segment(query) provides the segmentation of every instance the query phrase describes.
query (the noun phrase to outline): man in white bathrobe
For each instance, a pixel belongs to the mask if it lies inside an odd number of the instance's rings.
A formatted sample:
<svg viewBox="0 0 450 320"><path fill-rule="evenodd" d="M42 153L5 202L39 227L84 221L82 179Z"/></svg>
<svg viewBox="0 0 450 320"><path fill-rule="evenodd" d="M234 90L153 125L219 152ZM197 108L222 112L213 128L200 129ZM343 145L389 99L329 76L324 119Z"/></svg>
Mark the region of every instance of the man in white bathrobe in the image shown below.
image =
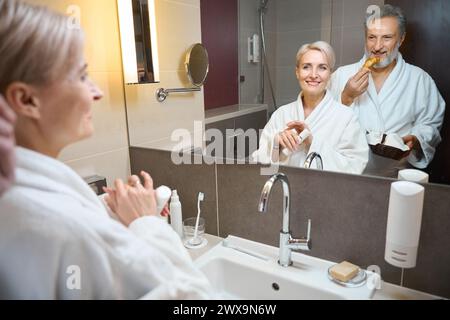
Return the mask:
<svg viewBox="0 0 450 320"><path fill-rule="evenodd" d="M350 107L358 117L362 127L367 133L384 134L397 134L410 149L401 160L395 160L377 155L372 152L365 173L370 174L395 177L399 169L411 166L422 169L426 168L433 158L436 147L441 140L440 131L444 116L445 104L432 78L423 70L404 61L399 49L405 38L406 20L401 10L390 5L385 5L380 8L380 17L375 19L368 18L366 25L366 33L365 56L357 63L341 67L332 75L330 88L336 100ZM367 58L380 58L380 62L369 68L363 67Z"/></svg>

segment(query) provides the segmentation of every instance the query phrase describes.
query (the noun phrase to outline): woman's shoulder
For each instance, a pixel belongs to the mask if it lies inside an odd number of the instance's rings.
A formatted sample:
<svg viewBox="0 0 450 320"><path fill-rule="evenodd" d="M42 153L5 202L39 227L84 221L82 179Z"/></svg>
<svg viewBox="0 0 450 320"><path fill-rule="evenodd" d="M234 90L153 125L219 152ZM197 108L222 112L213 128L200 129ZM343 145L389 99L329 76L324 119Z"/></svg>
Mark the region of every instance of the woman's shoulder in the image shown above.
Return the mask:
<svg viewBox="0 0 450 320"><path fill-rule="evenodd" d="M286 104L283 105L279 107L273 112L272 117L276 117L281 115L285 115L288 112L290 112L297 109L298 105L297 101L293 101L293 102Z"/></svg>
<svg viewBox="0 0 450 320"><path fill-rule="evenodd" d="M39 234L43 236L57 239L64 233L67 239L69 234L76 234L81 235L89 232L90 227L83 222L88 216L96 217L95 213L90 210L74 199L64 194L58 194L39 189L14 185L0 200L0 219L2 227L6 227L13 233L18 230L28 233Z"/></svg>

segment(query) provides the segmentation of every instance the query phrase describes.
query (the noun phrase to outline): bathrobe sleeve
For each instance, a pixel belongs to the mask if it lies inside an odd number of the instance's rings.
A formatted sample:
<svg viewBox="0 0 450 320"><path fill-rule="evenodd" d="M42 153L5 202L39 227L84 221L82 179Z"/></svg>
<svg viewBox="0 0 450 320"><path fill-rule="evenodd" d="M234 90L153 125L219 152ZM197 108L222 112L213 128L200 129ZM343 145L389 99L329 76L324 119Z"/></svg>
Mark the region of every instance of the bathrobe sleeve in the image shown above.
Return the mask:
<svg viewBox="0 0 450 320"><path fill-rule="evenodd" d="M348 71L349 70L345 70L341 67L340 67L332 74L328 85L328 89L332 96L334 100L340 104L342 104L342 101L341 96L344 89L347 83L351 76ZM348 107L353 107L355 103L353 103Z"/></svg>
<svg viewBox="0 0 450 320"><path fill-rule="evenodd" d="M369 149L364 135L357 119L353 114L349 119L336 144L330 143L327 141L318 141L314 139L309 152L317 152L321 155L323 162L324 170L335 171L356 174L361 174L365 168L368 161ZM331 138L333 133L329 133Z"/></svg>
<svg viewBox="0 0 450 320"><path fill-rule="evenodd" d="M272 163L273 141L276 134L279 131L276 125L274 120L276 116L276 112L274 114L264 128L260 137L259 146L258 150L255 151L252 155L253 161L266 164Z"/></svg>
<svg viewBox="0 0 450 320"><path fill-rule="evenodd" d="M331 76L330 80L328 84L328 91L331 92L333 98L336 102L341 103L342 103L341 98L342 87L342 83L340 69L338 68Z"/></svg>
<svg viewBox="0 0 450 320"><path fill-rule="evenodd" d="M408 161L414 166L418 168L426 168L434 157L436 147L441 141L440 131L443 121L445 110L445 103L437 88L433 79L428 74L424 73L423 74L417 88L417 93L418 97L415 109L415 119L413 127L411 129L411 134L417 137L423 152L412 151L409 157Z"/></svg>
<svg viewBox="0 0 450 320"><path fill-rule="evenodd" d="M207 299L218 298L217 294L213 291L208 280L195 266L190 256L184 247L178 235L167 223L160 219L155 217L143 217L134 221L129 227L132 232L147 243L154 250L164 254L174 267L172 275L162 280L156 288L141 298L144 299ZM150 259L148 262L150 268L154 264Z"/></svg>
<svg viewBox="0 0 450 320"><path fill-rule="evenodd" d="M26 236L16 239L11 252L27 252L27 260L33 262L33 268L27 268L19 255L17 262L10 261L12 265L16 265L15 288L19 293L11 296L23 299L95 299L213 299L217 296L207 279L196 267L177 235L167 223L155 217L142 217L131 224L130 229L133 234L119 231L124 227L117 224L116 233L106 238L82 228L76 223L67 224L48 222L43 226L33 227L26 232ZM41 270L41 274L37 278L35 270Z"/></svg>

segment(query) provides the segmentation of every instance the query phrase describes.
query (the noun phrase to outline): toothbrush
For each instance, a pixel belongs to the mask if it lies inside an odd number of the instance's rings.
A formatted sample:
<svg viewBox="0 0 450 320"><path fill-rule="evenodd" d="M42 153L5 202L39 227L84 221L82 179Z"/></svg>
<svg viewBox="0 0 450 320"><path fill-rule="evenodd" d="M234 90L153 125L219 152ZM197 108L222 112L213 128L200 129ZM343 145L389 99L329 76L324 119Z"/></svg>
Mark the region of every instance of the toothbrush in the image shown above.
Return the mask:
<svg viewBox="0 0 450 320"><path fill-rule="evenodd" d="M204 193L200 192L199 192L198 197L198 203L197 208L198 206L198 211L197 215L195 228L194 232L194 236L192 239L191 243L197 243L198 231L199 221L201 209L200 211L200 202L204 200Z"/></svg>

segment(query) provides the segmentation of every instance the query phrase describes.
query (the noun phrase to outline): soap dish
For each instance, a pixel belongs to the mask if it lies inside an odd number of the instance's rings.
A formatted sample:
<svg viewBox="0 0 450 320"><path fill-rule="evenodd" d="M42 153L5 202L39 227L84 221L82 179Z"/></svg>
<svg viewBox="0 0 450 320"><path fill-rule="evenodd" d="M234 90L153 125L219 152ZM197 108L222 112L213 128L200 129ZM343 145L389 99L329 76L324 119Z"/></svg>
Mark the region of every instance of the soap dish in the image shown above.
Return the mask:
<svg viewBox="0 0 450 320"><path fill-rule="evenodd" d="M350 288L354 288L362 286L366 283L367 278L367 274L365 270L359 268L359 271L357 275L351 279L346 282L341 281L337 279L333 278L330 271L333 266L331 266L328 270L327 275L328 273L328 278L332 281L342 286Z"/></svg>

